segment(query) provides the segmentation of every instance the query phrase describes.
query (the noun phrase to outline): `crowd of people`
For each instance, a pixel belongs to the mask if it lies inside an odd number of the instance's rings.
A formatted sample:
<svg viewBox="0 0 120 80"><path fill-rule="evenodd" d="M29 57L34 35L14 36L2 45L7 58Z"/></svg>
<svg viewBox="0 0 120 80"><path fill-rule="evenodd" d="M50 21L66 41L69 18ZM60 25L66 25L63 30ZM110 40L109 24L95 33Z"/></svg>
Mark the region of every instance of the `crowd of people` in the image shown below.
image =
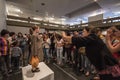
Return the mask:
<svg viewBox="0 0 120 80"><path fill-rule="evenodd" d="M27 64L30 64L31 57L34 55L34 56L38 56L40 62L43 61L47 64L48 64L52 61L53 61L60 66L65 66L66 64L71 67L72 67L74 72L78 75L80 73L82 73L88 76L92 73L101 78L101 80L120 80L120 63L119 65L120 57L120 30L115 27L110 27L110 28L105 31L107 31L106 35L102 35L101 32L102 32L100 28L86 27L81 32L77 31L71 32L65 32L59 33L55 32L51 33L48 32L42 33L39 32L39 27L35 26L30 29L30 33L28 34L22 34L20 31L17 35L15 32L10 32L4 28L1 32L0 43L0 70L2 71L3 79L5 78L5 80L9 80L9 73L10 73L14 70L18 70L22 67L25 66L25 62L27 62ZM37 72L40 70L36 67L32 67L32 72Z"/></svg>

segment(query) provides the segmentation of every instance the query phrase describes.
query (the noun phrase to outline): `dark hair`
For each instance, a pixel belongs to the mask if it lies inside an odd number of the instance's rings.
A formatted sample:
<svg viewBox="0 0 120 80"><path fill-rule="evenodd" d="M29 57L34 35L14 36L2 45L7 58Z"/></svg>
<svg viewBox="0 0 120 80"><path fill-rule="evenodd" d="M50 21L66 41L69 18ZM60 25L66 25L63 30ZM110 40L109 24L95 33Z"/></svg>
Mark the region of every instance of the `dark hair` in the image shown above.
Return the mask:
<svg viewBox="0 0 120 80"><path fill-rule="evenodd" d="M11 36L15 35L15 32L10 32L9 35Z"/></svg>
<svg viewBox="0 0 120 80"><path fill-rule="evenodd" d="M58 40L61 40L62 38L61 34L60 36L59 34L57 37Z"/></svg>
<svg viewBox="0 0 120 80"><path fill-rule="evenodd" d="M17 39L16 41L15 41L11 44L15 47L18 43Z"/></svg>
<svg viewBox="0 0 120 80"><path fill-rule="evenodd" d="M100 31L101 31L100 28L96 28L92 26L88 27L83 28L88 32L93 34L97 34L99 30Z"/></svg>
<svg viewBox="0 0 120 80"><path fill-rule="evenodd" d="M67 31L66 34L68 36L72 35L71 34L70 31Z"/></svg>
<svg viewBox="0 0 120 80"><path fill-rule="evenodd" d="M90 32L90 28L88 27L83 28L88 32Z"/></svg>
<svg viewBox="0 0 120 80"><path fill-rule="evenodd" d="M102 31L100 28L96 28L96 32Z"/></svg>
<svg viewBox="0 0 120 80"><path fill-rule="evenodd" d="M33 34L33 30L34 32L37 28L38 30L38 26L33 26L33 27L29 29L29 33L32 34Z"/></svg>
<svg viewBox="0 0 120 80"><path fill-rule="evenodd" d="M1 32L1 35L2 37L6 35L7 34L9 34L9 31L5 29L4 28Z"/></svg>
<svg viewBox="0 0 120 80"><path fill-rule="evenodd" d="M23 35L20 31L18 34L18 36L18 37L23 37ZM19 35L20 33L22 35L20 36Z"/></svg>

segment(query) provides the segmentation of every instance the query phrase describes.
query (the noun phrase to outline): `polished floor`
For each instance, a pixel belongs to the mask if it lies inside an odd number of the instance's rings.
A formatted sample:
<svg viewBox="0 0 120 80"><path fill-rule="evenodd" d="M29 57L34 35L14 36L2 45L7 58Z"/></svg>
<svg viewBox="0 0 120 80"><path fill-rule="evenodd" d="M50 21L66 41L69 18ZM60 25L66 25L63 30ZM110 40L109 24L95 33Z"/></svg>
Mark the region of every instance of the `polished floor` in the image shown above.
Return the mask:
<svg viewBox="0 0 120 80"><path fill-rule="evenodd" d="M68 65L60 66L54 63L49 63L51 64L47 64L54 72L54 74L55 80L90 80L93 76L92 75L88 77L87 77L81 73L79 74L75 74L75 73L72 68L73 67L66 66ZM22 70L21 69L17 71L14 70L10 75L10 80L22 80ZM2 77L0 77L0 80L2 80Z"/></svg>

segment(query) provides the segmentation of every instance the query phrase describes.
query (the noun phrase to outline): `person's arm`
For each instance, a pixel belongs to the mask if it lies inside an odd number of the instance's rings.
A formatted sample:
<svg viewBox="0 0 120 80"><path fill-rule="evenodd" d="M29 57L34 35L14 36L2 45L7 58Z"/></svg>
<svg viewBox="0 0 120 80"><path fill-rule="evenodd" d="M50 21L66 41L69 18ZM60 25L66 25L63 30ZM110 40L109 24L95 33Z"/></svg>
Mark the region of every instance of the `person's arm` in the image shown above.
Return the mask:
<svg viewBox="0 0 120 80"><path fill-rule="evenodd" d="M120 51L120 43L119 41L116 45L112 44L112 40L111 37L112 33L108 32L110 31L108 29L105 39L106 37L106 44L108 48L111 52L112 53Z"/></svg>
<svg viewBox="0 0 120 80"><path fill-rule="evenodd" d="M65 32L62 32L62 37L64 38L65 42L72 43L72 36L66 36Z"/></svg>
<svg viewBox="0 0 120 80"><path fill-rule="evenodd" d="M50 35L50 39L55 36L54 35L53 33L51 37Z"/></svg>
<svg viewBox="0 0 120 80"><path fill-rule="evenodd" d="M65 39L68 39L68 41L71 41L71 42L73 45L76 45L79 46L79 47L86 46L87 44L95 41L95 38L94 38L95 36L80 37L80 36L79 37L66 36L66 34L63 32L63 34L62 34ZM70 40L69 40L70 39Z"/></svg>
<svg viewBox="0 0 120 80"><path fill-rule="evenodd" d="M120 51L120 42L117 43L116 46L113 46L111 42L110 36L108 35L106 35L106 44L107 46L111 52L112 53Z"/></svg>
<svg viewBox="0 0 120 80"><path fill-rule="evenodd" d="M58 41L55 35L54 34L54 38L56 42Z"/></svg>
<svg viewBox="0 0 120 80"><path fill-rule="evenodd" d="M72 44L74 45L78 45L76 46L81 47L85 46L89 43L95 40L92 40L92 38L86 37L72 37Z"/></svg>
<svg viewBox="0 0 120 80"><path fill-rule="evenodd" d="M119 43L115 46L113 47L111 43L109 42L111 41L107 41L107 46L112 53L120 51L120 43Z"/></svg>
<svg viewBox="0 0 120 80"><path fill-rule="evenodd" d="M19 50L20 56L22 56L22 51L20 47Z"/></svg>

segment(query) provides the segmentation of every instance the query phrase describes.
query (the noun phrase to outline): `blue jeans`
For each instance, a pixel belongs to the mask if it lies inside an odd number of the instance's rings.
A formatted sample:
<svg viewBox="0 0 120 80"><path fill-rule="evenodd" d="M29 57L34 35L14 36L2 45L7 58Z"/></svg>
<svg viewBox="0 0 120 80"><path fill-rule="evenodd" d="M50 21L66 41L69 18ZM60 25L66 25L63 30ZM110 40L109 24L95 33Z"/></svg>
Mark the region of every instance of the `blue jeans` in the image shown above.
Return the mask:
<svg viewBox="0 0 120 80"><path fill-rule="evenodd" d="M81 54L81 67L84 69L86 69L86 71L91 71L91 64L89 60L86 55Z"/></svg>
<svg viewBox="0 0 120 80"><path fill-rule="evenodd" d="M57 47L57 62L58 62L62 63L63 53L63 47L59 47L58 49Z"/></svg>
<svg viewBox="0 0 120 80"><path fill-rule="evenodd" d="M8 79L8 75L9 65L9 55L4 55L6 56L0 56L0 70L2 74L3 78L7 78L4 80L8 80L7 77Z"/></svg>
<svg viewBox="0 0 120 80"><path fill-rule="evenodd" d="M44 55L44 59L49 61L50 59L49 48L43 48Z"/></svg>

